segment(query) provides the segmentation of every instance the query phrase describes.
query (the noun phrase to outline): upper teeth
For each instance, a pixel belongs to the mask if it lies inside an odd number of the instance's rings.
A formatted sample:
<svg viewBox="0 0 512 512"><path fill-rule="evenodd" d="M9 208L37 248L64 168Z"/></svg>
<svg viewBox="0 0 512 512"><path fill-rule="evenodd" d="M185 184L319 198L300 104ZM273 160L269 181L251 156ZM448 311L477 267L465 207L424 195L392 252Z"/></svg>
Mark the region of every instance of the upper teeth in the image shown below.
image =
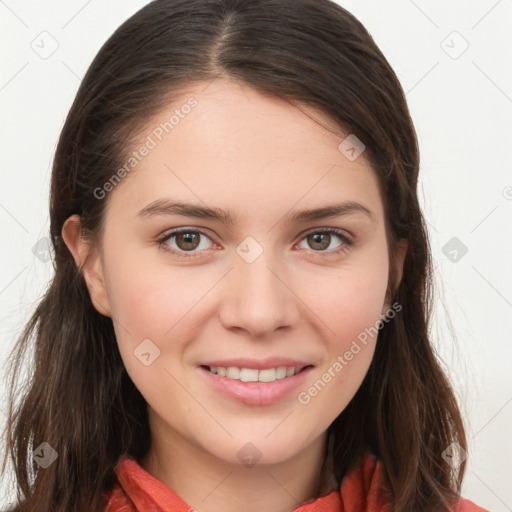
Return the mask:
<svg viewBox="0 0 512 512"><path fill-rule="evenodd" d="M285 367L285 366L260 370L256 369L232 367L220 367L210 366L210 371L215 374L229 378L239 380L243 382L270 382L287 377L291 376L301 370L294 367Z"/></svg>

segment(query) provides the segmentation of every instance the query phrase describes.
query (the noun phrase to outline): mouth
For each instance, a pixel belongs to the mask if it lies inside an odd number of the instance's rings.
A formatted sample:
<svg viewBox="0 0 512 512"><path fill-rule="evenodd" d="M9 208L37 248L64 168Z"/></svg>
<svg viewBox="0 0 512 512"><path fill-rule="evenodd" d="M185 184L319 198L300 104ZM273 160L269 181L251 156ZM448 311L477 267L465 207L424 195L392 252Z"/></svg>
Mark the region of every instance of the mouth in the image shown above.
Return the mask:
<svg viewBox="0 0 512 512"><path fill-rule="evenodd" d="M309 375L313 370L314 364L304 365L298 366L281 366L256 369L246 367L201 365L196 368L207 386L228 398L251 406L269 406L284 399L289 399L297 388L305 386Z"/></svg>
<svg viewBox="0 0 512 512"><path fill-rule="evenodd" d="M313 366L313 365L290 366L282 366L259 369L242 367L230 366L226 367L218 366L201 365L202 368L215 375L242 382L260 382L267 383L289 378L294 376Z"/></svg>

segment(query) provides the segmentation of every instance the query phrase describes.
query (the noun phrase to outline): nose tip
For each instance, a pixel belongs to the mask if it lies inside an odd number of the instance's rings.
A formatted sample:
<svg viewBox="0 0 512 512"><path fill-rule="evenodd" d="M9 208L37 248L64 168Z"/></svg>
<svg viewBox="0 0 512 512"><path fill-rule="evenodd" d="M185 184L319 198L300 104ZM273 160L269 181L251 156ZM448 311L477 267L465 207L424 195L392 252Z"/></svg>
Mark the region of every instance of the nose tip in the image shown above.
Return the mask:
<svg viewBox="0 0 512 512"><path fill-rule="evenodd" d="M226 328L233 329L242 329L249 332L251 336L259 338L264 337L271 332L286 329L298 323L300 317L295 300L295 295L285 283L285 279L270 267L260 244L253 237L247 237L244 243L240 244L237 253L239 249L242 253L228 280L227 289L221 308L221 319Z"/></svg>

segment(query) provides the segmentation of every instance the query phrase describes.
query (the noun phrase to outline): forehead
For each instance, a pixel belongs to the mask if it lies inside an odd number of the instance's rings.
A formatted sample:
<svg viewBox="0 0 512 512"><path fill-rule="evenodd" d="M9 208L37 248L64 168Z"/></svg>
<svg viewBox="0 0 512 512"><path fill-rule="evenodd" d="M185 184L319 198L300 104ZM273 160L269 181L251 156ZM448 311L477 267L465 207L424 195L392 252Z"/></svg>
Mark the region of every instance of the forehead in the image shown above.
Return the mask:
<svg viewBox="0 0 512 512"><path fill-rule="evenodd" d="M246 84L217 78L214 82L193 84L147 122L130 148L132 157L126 156L125 168L131 170L111 194L112 208L122 203L131 211L138 211L150 202L167 196L223 208L235 212L238 220L249 219L250 215L275 217L295 206L315 207L327 202L358 201L370 207L377 217L383 215L377 178L363 154L352 162L338 147L348 135L331 118L308 106L292 104L278 97L260 93Z"/></svg>

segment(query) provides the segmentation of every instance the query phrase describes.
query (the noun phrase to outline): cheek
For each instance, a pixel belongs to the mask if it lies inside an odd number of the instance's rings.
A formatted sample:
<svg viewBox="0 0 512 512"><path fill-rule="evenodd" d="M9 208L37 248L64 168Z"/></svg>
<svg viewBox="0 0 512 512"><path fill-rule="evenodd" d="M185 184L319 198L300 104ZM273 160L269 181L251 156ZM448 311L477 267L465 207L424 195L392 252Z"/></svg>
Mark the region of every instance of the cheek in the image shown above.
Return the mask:
<svg viewBox="0 0 512 512"><path fill-rule="evenodd" d="M329 325L334 332L329 338L334 349L343 350L366 329L374 325L380 318L382 311L387 283L387 273L379 276L369 274L365 275L361 274L348 277L339 284L339 288L333 294L330 304L324 304L323 309L329 316Z"/></svg>
<svg viewBox="0 0 512 512"><path fill-rule="evenodd" d="M114 258L114 253L106 263L106 279L111 308L116 320L123 326L124 338L128 331L133 342L147 338L161 340L179 330L181 326L187 324L188 313L201 299L218 278L209 271L203 271L197 267L182 267L167 265L163 257L154 250L133 248L125 252L131 256Z"/></svg>
<svg viewBox="0 0 512 512"><path fill-rule="evenodd" d="M388 262L384 244L382 250L373 252L373 258L362 258L352 265L348 265L341 269L336 278L329 281L328 293L316 293L309 298L315 305L314 310L321 321L326 356L310 381L302 388L297 396L298 402L315 417L322 418L321 424L328 424L338 416L354 396L361 384L373 358L388 281Z"/></svg>
<svg viewBox="0 0 512 512"><path fill-rule="evenodd" d="M385 241L372 251L367 251L358 258L347 260L347 264L339 266L334 275L318 274L317 279L307 279L310 283L315 281L316 285L313 290L309 284L309 294L306 282L302 283L303 297L317 316L322 326L329 352L344 352L359 335L367 329L375 325L380 319L383 309L388 281L388 262Z"/></svg>
<svg viewBox="0 0 512 512"><path fill-rule="evenodd" d="M183 353L188 342L197 336L202 324L198 316L203 313L202 306L207 303L207 293L219 280L218 272L197 267L174 267L157 262L153 262L141 257L137 258L133 251L130 258L118 258L108 266L108 291L115 320L114 324L118 347L125 367L132 380L148 402L160 397L169 398L169 389L174 389L180 397L179 386L171 376L182 373ZM179 398L180 407L187 407L187 397L183 397L183 403Z"/></svg>
<svg viewBox="0 0 512 512"><path fill-rule="evenodd" d="M367 276L356 277L353 273L352 277L343 280L343 285L330 296L330 300L324 299L324 303L318 304L318 311L322 321L329 327L324 329L324 346L326 354L315 378L320 376L319 391L326 387L331 390L324 394L330 395L330 403L337 404L338 413L344 408L359 386L371 362L378 334L378 329L387 281L383 280L377 287L375 280Z"/></svg>

